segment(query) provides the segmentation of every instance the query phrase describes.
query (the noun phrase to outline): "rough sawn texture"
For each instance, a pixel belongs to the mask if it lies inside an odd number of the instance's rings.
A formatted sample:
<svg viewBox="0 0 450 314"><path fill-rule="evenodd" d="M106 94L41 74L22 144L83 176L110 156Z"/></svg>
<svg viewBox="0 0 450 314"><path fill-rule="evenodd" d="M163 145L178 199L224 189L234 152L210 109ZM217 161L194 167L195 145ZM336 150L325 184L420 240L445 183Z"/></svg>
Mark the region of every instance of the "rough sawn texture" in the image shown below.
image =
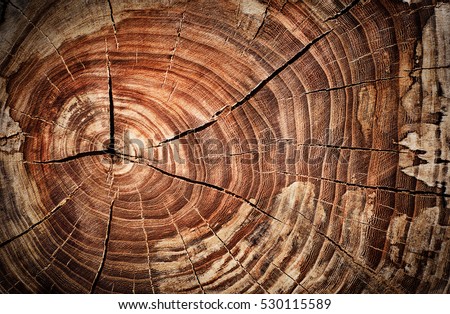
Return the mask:
<svg viewBox="0 0 450 314"><path fill-rule="evenodd" d="M0 292L131 293L448 293L450 272L450 150L450 78L450 4L446 1L295 0L94 1L13 0L0 3Z"/></svg>

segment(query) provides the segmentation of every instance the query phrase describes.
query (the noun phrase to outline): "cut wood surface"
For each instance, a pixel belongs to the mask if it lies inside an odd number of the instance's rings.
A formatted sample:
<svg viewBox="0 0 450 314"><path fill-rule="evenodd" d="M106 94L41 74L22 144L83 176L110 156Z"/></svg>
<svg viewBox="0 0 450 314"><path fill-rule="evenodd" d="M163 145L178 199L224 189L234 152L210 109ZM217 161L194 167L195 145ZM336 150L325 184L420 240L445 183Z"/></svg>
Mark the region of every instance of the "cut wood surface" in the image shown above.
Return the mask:
<svg viewBox="0 0 450 314"><path fill-rule="evenodd" d="M449 293L450 263L450 117L450 4L446 1L346 0L205 0L93 1L13 0L0 2L0 292L7 293Z"/></svg>

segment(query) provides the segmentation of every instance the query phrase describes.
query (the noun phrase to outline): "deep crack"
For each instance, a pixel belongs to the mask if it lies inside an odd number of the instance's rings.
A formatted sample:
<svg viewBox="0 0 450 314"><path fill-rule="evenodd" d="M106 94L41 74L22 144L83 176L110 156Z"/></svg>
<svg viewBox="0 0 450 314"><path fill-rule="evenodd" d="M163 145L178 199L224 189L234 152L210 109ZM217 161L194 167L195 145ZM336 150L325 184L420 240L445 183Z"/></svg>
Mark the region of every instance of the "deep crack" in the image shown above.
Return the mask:
<svg viewBox="0 0 450 314"><path fill-rule="evenodd" d="M170 138L166 139L162 141L154 147L159 147L166 143L174 141L184 137L190 134L197 133L204 130L217 122L218 118L222 115L226 108L230 108L232 111L238 108L255 96L257 93L282 72L289 66L295 62L302 56L309 51L310 48L316 43L333 31L333 29L328 30L328 31L317 37L306 45L297 53L274 71L268 76L262 80L251 90L242 98L234 104L222 108L213 115L213 119L197 127L192 128L178 134Z"/></svg>
<svg viewBox="0 0 450 314"><path fill-rule="evenodd" d="M99 156L108 154L112 154L107 150L102 150L100 151L93 151L83 152L70 156L59 159L54 159L42 161L24 161L24 163L35 164L48 164L63 163L75 160L81 158L91 156Z"/></svg>
<svg viewBox="0 0 450 314"><path fill-rule="evenodd" d="M111 62L109 56L107 44L106 45L106 54L107 64L106 62L107 67L108 83L109 106L110 130L110 134L109 143L107 150L108 153L112 155L115 154L115 135L114 114L113 89L111 71Z"/></svg>
<svg viewBox="0 0 450 314"><path fill-rule="evenodd" d="M262 214L285 225L287 224L273 216L269 213L260 208L255 204L249 200L242 196L234 192L222 187L209 183L202 181L195 180L190 178L175 174L162 169L151 164L147 159L143 158L138 158L147 162L144 163L140 162L136 159L132 159L137 157L135 157L119 153L115 154L128 161L138 164L147 166L158 172L162 173L164 175L175 178L179 180L184 181L189 183L206 187L234 197L242 202L247 204Z"/></svg>

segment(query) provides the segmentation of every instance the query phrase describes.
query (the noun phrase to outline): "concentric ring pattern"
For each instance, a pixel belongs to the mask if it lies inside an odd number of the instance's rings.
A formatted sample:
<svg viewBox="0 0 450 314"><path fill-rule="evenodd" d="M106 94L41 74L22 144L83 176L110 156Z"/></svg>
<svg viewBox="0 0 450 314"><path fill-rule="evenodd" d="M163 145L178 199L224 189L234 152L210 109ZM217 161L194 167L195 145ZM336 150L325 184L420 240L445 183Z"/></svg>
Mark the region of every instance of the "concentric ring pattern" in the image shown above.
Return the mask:
<svg viewBox="0 0 450 314"><path fill-rule="evenodd" d="M427 0L415 5L396 1L284 1L280 0L174 1L13 1L6 3L0 28L1 124L0 292L130 293L360 293L449 292L449 184L449 37L450 4Z"/></svg>

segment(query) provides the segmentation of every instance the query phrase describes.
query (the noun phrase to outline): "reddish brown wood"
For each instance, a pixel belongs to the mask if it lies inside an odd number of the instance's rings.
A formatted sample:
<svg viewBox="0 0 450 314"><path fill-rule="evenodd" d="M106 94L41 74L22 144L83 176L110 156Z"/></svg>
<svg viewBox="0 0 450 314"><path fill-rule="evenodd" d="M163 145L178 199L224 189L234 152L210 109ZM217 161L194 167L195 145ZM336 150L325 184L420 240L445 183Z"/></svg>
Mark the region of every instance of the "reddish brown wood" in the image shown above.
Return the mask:
<svg viewBox="0 0 450 314"><path fill-rule="evenodd" d="M238 0L216 1L69 1L35 0L28 3L15 0L3 5L0 38L0 292L148 293L448 293L450 265L449 198L449 38L450 5L445 1L328 1Z"/></svg>

